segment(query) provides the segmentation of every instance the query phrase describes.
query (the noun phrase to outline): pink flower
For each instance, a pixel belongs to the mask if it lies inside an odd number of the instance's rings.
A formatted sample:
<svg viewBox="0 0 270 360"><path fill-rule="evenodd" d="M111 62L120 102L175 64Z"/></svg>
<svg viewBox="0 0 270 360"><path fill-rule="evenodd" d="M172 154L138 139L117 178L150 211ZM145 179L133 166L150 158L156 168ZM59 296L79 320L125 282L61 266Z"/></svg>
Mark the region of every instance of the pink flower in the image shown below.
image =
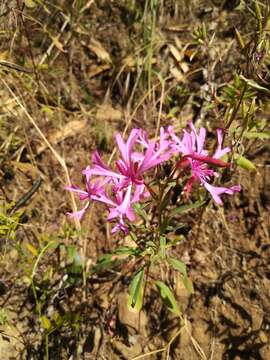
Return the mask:
<svg viewBox="0 0 270 360"><path fill-rule="evenodd" d="M148 138L147 134L145 131L141 130L138 141L136 141L144 146L142 147L148 148L151 142L155 142L155 149L156 153L155 156L161 156L163 159L163 161L167 161L175 152L172 147L174 144L171 140L171 135L173 132L173 128L174 127L170 126L165 130L162 126L160 129L160 135L158 140L157 141L153 141L153 140L149 141Z"/></svg>
<svg viewBox="0 0 270 360"><path fill-rule="evenodd" d="M143 175L147 171L168 160L171 156L173 152L166 152L170 142L164 139L164 135L162 140L160 140L159 144L155 141L148 141L146 133L139 129L133 129L128 138L126 143L124 142L122 137L120 134L116 134L116 141L122 158L116 161L118 172L111 170L102 160L97 152L95 152L92 158L94 166L91 168L86 168L83 174L107 177L111 179L116 179L120 180L119 185L119 190L120 190L129 186L129 184L139 185L144 183ZM135 151L134 147L136 143L142 143L146 148L146 150L140 153Z"/></svg>
<svg viewBox="0 0 270 360"><path fill-rule="evenodd" d="M204 148L205 145L206 129L200 127L199 134L192 123L189 124L191 131L184 130L184 134L181 141L172 131L171 135L174 142L174 149L181 153L188 161L191 168L191 177L188 181L185 188L187 196L190 193L194 182L199 181L210 193L217 204L223 204L220 195L224 193L232 195L234 192L242 190L240 186L234 186L230 188L221 187L217 187L210 184L209 183L213 178L218 176L218 173L208 167L209 164L220 167L228 167L230 165L219 159L231 150L229 147L222 148L222 144L223 138L221 129L217 129L217 137L218 143L217 148L213 156L208 156L208 152ZM181 160L179 164L181 165Z"/></svg>
<svg viewBox="0 0 270 360"><path fill-rule="evenodd" d="M220 195L225 194L233 195L236 191L237 192L241 191L241 186L237 185L235 185L229 188L222 187L218 187L208 184L210 183L205 182L204 184L205 188L209 191L212 196L214 200L217 204L222 205L222 201L220 197Z"/></svg>
<svg viewBox="0 0 270 360"><path fill-rule="evenodd" d="M128 232L128 228L124 221L127 219L132 222L135 221L136 216L134 211L132 205L140 200L147 195L144 188L144 185L137 185L133 194L132 193L132 183L125 189L115 191L118 186L117 181L115 181L113 194L110 198L107 193L100 194L97 196L93 196L94 200L101 202L107 205L109 210L108 220L111 221L118 218L118 222L112 230L112 234L120 230L127 234Z"/></svg>
<svg viewBox="0 0 270 360"><path fill-rule="evenodd" d="M88 208L90 204L90 200L94 198L99 196L104 193L104 191L103 187L105 183L103 180L103 182L97 181L92 184L90 182L90 177L86 177L86 183L85 181L86 190L83 190L78 187L73 185L71 186L66 186L65 189L73 192L77 194L78 195L80 200L83 201L87 200L86 204L81 210L71 213L68 212L67 215L71 218L76 218L80 221Z"/></svg>
<svg viewBox="0 0 270 360"><path fill-rule="evenodd" d="M158 144L154 141L148 141L146 134L141 129L133 129L125 143L120 134L116 134L116 140L121 156L116 162L117 171L112 170L101 158L97 150L92 154L93 166L88 166L83 170L83 174L86 178L86 190L82 190L74 186L66 188L69 190L75 192L79 195L80 200L88 200L85 206L79 211L68 216L73 217L80 219L88 208L90 200L101 202L107 205L109 212L108 221L116 220L118 221L112 232L121 230L127 233L128 229L125 223L126 220L135 221L135 213L131 205L150 195L145 187L143 176L146 171L167 160L171 155L166 154L165 151L169 144L168 140L165 139L166 136L161 129L162 138ZM138 141L139 137L143 137L147 141L146 148L141 153L134 150L136 144L141 146ZM90 179L90 178L102 176L103 180L94 182L94 185L90 185ZM105 192L105 184L107 189Z"/></svg>
<svg viewBox="0 0 270 360"><path fill-rule="evenodd" d="M151 188L146 186L144 179L145 173L168 160L176 153L183 155L174 168L180 168L184 171L187 167L191 167L191 176L185 186L186 195L191 192L194 182L198 181L211 195L217 204L222 204L221 194L231 194L240 190L240 186L224 187L218 187L211 184L212 180L219 175L209 166L222 167L229 167L229 164L220 159L224 155L230 151L229 147L222 148L222 131L217 129L217 149L211 157L205 149L206 130L202 127L198 132L190 122L190 130L185 130L182 139L175 135L172 127L160 128L160 135L158 140L149 140L146 132L141 129L133 129L125 142L120 134L116 134L115 138L121 156L115 163L115 170L108 166L102 159L97 151L93 153L92 158L93 166L87 166L83 171L85 178L85 190L75 186L67 186L66 189L77 194L80 200L84 202L82 209L73 213L67 213L72 218L81 219L87 210L91 201L97 201L105 204L109 212L107 220L116 222L111 232L123 231L126 235L129 230L127 222L135 222L135 216L133 205L150 195Z"/></svg>

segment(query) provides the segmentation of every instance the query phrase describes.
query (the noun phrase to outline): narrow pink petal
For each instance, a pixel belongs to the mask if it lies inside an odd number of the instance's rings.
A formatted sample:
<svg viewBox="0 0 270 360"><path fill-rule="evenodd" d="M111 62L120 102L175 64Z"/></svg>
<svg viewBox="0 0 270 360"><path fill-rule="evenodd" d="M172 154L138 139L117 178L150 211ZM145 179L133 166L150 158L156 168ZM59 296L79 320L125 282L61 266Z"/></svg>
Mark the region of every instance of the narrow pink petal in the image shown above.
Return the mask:
<svg viewBox="0 0 270 360"><path fill-rule="evenodd" d="M89 167L91 166L87 166L84 170L83 168L82 174L86 177L86 182L89 182L91 177L91 174L89 172L91 168Z"/></svg>
<svg viewBox="0 0 270 360"><path fill-rule="evenodd" d="M140 185L135 185L135 190L132 198L131 203L135 203L140 201L141 199L145 197L145 189L145 185L143 184L138 184ZM148 197L149 195L149 193L146 194Z"/></svg>
<svg viewBox="0 0 270 360"><path fill-rule="evenodd" d="M113 228L111 232L112 234L116 234L114 233L121 231L126 235L129 233L128 227L123 223L125 222L121 222L120 224L120 222L116 224Z"/></svg>
<svg viewBox="0 0 270 360"><path fill-rule="evenodd" d="M226 153L230 152L230 148L228 147L222 149L222 144L223 138L222 131L221 129L217 129L217 137L218 143L217 148L213 156L213 157L218 159L225 155Z"/></svg>
<svg viewBox="0 0 270 360"><path fill-rule="evenodd" d="M110 169L108 165L104 162L98 152L99 151L94 151L94 153L92 155L92 160L94 165L97 165L101 167L109 170Z"/></svg>
<svg viewBox="0 0 270 360"><path fill-rule="evenodd" d="M131 193L132 185L130 184L127 189L122 203L118 208L119 213L125 214L127 210L127 208L131 206L130 203L131 205Z"/></svg>
<svg viewBox="0 0 270 360"><path fill-rule="evenodd" d="M109 210L109 214L107 218L109 221L110 221L116 217L120 216L119 215L119 211L118 213L117 208L113 209L115 208L110 208Z"/></svg>
<svg viewBox="0 0 270 360"><path fill-rule="evenodd" d="M105 194L101 194L97 196L95 195L91 196L91 199L97 201L104 203L110 206L113 206L114 207L118 205L112 200L104 193Z"/></svg>
<svg viewBox="0 0 270 360"><path fill-rule="evenodd" d="M219 195L225 194L232 195L235 193L233 192L239 192L241 189L242 188L238 185L233 186L229 188L222 187L218 187L208 184L210 183L204 182L204 184L203 184L208 191L209 191L212 196L214 200L217 204L222 205L222 201Z"/></svg>
<svg viewBox="0 0 270 360"><path fill-rule="evenodd" d="M122 175L113 171L109 170L106 169L99 166L96 166L87 171L89 175L103 176L113 178L123 179L126 178Z"/></svg>
<svg viewBox="0 0 270 360"><path fill-rule="evenodd" d="M183 147L185 151L183 154L185 155L193 152L196 151L196 145L195 147L196 139L196 133L194 132L189 133L185 130L184 129L184 133L182 141Z"/></svg>
<svg viewBox="0 0 270 360"><path fill-rule="evenodd" d="M129 168L131 165L131 155L132 149L139 135L139 129L132 129L132 130L129 136L126 145L124 142L122 137L119 133L115 136L118 147L124 161L127 165Z"/></svg>
<svg viewBox="0 0 270 360"><path fill-rule="evenodd" d="M127 174L128 176L128 170L129 170L125 162L121 159L116 161L116 165L121 174L126 176Z"/></svg>
<svg viewBox="0 0 270 360"><path fill-rule="evenodd" d="M221 199L219 195L222 193L216 189L218 188L211 185L206 182L204 184L205 188L209 191L214 200L218 205L222 205L223 204Z"/></svg>
<svg viewBox="0 0 270 360"><path fill-rule="evenodd" d="M84 214L89 206L89 201L81 210L71 213L69 212L67 213L68 217L72 219L75 218L79 220L79 222L82 218Z"/></svg>
<svg viewBox="0 0 270 360"><path fill-rule="evenodd" d="M206 133L206 129L202 127L201 129L200 127L199 135L195 136L197 137L197 152L200 153L204 150L203 149L205 141Z"/></svg>
<svg viewBox="0 0 270 360"><path fill-rule="evenodd" d="M88 192L85 191L80 189L79 187L75 186L71 185L73 186L65 186L64 189L77 193L83 195L88 195Z"/></svg>
<svg viewBox="0 0 270 360"><path fill-rule="evenodd" d="M138 140L137 138L137 143L141 144L144 148L147 148L149 144L148 137L146 131L145 131L141 129L139 129Z"/></svg>
<svg viewBox="0 0 270 360"><path fill-rule="evenodd" d="M155 144L154 142L150 142L145 154L143 161L139 167L139 169L138 169L140 174L143 174L144 172L152 167L153 167L152 161L151 161L153 156Z"/></svg>
<svg viewBox="0 0 270 360"><path fill-rule="evenodd" d="M123 159L126 163L128 162L126 148L126 144L124 142L121 134L117 133L115 136L116 141L120 152Z"/></svg>
<svg viewBox="0 0 270 360"><path fill-rule="evenodd" d="M241 186L239 185L235 185L230 188L233 192L240 192L241 190Z"/></svg>

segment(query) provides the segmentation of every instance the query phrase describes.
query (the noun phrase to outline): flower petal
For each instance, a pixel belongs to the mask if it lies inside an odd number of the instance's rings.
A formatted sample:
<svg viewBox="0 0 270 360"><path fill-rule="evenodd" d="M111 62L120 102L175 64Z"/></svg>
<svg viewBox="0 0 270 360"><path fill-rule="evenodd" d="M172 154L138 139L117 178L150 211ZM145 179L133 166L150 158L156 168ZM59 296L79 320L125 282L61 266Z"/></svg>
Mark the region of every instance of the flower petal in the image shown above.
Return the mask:
<svg viewBox="0 0 270 360"><path fill-rule="evenodd" d="M204 182L204 184L203 184L208 191L209 191L212 196L214 200L217 204L222 205L222 201L220 197L220 195L225 194L233 195L235 192L239 192L241 189L241 187L239 185L233 186L229 188L222 187L218 187L208 184L210 183Z"/></svg>

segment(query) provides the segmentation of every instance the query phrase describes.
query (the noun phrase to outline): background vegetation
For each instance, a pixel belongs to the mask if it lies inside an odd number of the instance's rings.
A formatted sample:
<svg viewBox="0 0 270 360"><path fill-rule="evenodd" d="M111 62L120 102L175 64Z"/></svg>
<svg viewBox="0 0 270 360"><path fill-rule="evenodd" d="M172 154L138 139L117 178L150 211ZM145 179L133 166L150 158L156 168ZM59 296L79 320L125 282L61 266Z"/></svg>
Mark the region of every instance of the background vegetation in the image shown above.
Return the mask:
<svg viewBox="0 0 270 360"><path fill-rule="evenodd" d="M269 76L270 56L269 49L270 11L268 1L242 0L121 0L117 1L103 0L2 0L0 6L0 264L0 354L2 359L140 359L144 353L148 359L268 359L270 355L269 334L270 325L269 293L270 283L269 260L269 207L270 202L269 171ZM210 202L202 211L193 210L183 215L186 226L170 234L178 243L174 255L187 264L194 286L194 295L186 291L177 272L160 269L163 280L173 289L185 320L185 331L179 332L179 320L167 310L154 289L149 288L145 296L145 304L140 314L125 307L132 269L127 266L121 273L118 263L124 259L114 254L115 268L95 267L98 257L131 240L110 236L110 226L104 221L103 208L93 207L81 225L68 222L66 212L77 207L75 199L63 189L68 182L81 183L81 169L89 163L92 150L98 148L108 159L114 156L113 135L116 130L125 133L133 127L142 127L155 136L160 125L183 129L191 119L197 126L205 126L213 135L213 147L215 129L221 127L226 131L236 165L233 179L244 188L234 199L227 199L221 209Z"/></svg>

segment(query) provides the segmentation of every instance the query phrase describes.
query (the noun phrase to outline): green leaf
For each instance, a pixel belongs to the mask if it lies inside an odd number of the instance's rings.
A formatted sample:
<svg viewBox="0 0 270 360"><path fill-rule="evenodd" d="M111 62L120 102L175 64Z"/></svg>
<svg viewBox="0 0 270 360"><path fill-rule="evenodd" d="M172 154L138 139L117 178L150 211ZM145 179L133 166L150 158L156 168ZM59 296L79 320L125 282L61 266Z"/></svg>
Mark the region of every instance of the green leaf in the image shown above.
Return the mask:
<svg viewBox="0 0 270 360"><path fill-rule="evenodd" d="M51 108L48 106L43 106L41 109L41 111L45 113L50 117L52 117L54 113L52 109L53 108Z"/></svg>
<svg viewBox="0 0 270 360"><path fill-rule="evenodd" d="M130 231L130 235L132 240L135 242L138 240L136 239L138 239L136 234L132 231Z"/></svg>
<svg viewBox="0 0 270 360"><path fill-rule="evenodd" d="M249 131L251 132L246 132L244 136L249 139L253 139L266 140L270 138L270 132L261 132Z"/></svg>
<svg viewBox="0 0 270 360"><path fill-rule="evenodd" d="M240 167L247 170L252 171L256 171L256 166L249 160L243 156L237 156L236 160L236 164Z"/></svg>
<svg viewBox="0 0 270 360"><path fill-rule="evenodd" d="M178 260L179 259L172 258L170 258L168 259L171 266L176 270L180 272L183 276L187 276L187 273L186 266L183 262Z"/></svg>
<svg viewBox="0 0 270 360"><path fill-rule="evenodd" d="M166 231L172 232L172 231L176 232L176 231L181 229L187 226L187 224L183 223L177 223L179 224L172 226L174 225L171 225L167 226Z"/></svg>
<svg viewBox="0 0 270 360"><path fill-rule="evenodd" d="M31 8L35 8L37 5L37 3L33 0L24 0L24 2L26 6L26 7Z"/></svg>
<svg viewBox="0 0 270 360"><path fill-rule="evenodd" d="M253 80L246 78L242 75L240 75L240 78L246 82L249 86L257 90L264 91L268 93L269 93L269 89L266 88L260 85Z"/></svg>
<svg viewBox="0 0 270 360"><path fill-rule="evenodd" d="M170 191L168 191L164 197L161 204L160 205L160 211L162 212L167 208L170 201Z"/></svg>
<svg viewBox="0 0 270 360"><path fill-rule="evenodd" d="M157 281L156 284L160 292L160 294L163 300L170 311L176 315L180 317L181 313L176 300L172 292L167 285L160 281Z"/></svg>
<svg viewBox="0 0 270 360"><path fill-rule="evenodd" d="M133 206L133 207L135 211L145 222L149 222L148 214L146 212L143 208L141 204L137 203L136 202Z"/></svg>
<svg viewBox="0 0 270 360"><path fill-rule="evenodd" d="M121 261L119 260L112 260L112 258L113 254L105 254L100 257L97 262L92 268L92 271L95 273L102 272L112 268L113 267L121 263Z"/></svg>
<svg viewBox="0 0 270 360"><path fill-rule="evenodd" d="M166 255L166 237L162 236L160 236L160 252L161 258L165 259Z"/></svg>
<svg viewBox="0 0 270 360"><path fill-rule="evenodd" d="M123 247L118 247L117 249L113 251L113 254L120 255L131 255L138 256L140 253L141 252L140 249L132 247L121 246Z"/></svg>
<svg viewBox="0 0 270 360"><path fill-rule="evenodd" d="M190 292L192 294L194 293L194 289L193 284L189 277L188 276L184 276L183 279L183 283L188 292Z"/></svg>
<svg viewBox="0 0 270 360"><path fill-rule="evenodd" d="M130 292L128 302L128 306L132 308L134 308L139 311L142 307L143 295L144 286L143 282L144 276L144 269L141 269L135 276L132 280L130 288Z"/></svg>
<svg viewBox="0 0 270 360"><path fill-rule="evenodd" d="M49 319L44 315L42 315L40 319L43 327L45 330L49 330L51 327L51 323Z"/></svg>
<svg viewBox="0 0 270 360"><path fill-rule="evenodd" d="M150 248L156 250L157 248L157 246L155 242L151 241L147 241L146 244L146 248Z"/></svg>
<svg viewBox="0 0 270 360"><path fill-rule="evenodd" d="M171 213L171 216L181 213L181 214L200 207L206 202L204 201L198 201L194 203L193 204L183 205L174 209Z"/></svg>
<svg viewBox="0 0 270 360"><path fill-rule="evenodd" d="M194 293L194 288L192 282L187 275L186 265L182 262L177 259L173 258L170 258L168 259L171 266L176 270L180 272L183 276L183 283L188 292L193 293Z"/></svg>
<svg viewBox="0 0 270 360"><path fill-rule="evenodd" d="M77 250L76 246L74 245L71 245L67 246L67 251L68 261L71 262L75 265L79 267L81 267L83 264L82 258L81 257Z"/></svg>
<svg viewBox="0 0 270 360"><path fill-rule="evenodd" d="M160 205L160 211L163 212L167 207L170 201L171 195L171 189L175 187L176 185L176 183L174 179L173 181L169 182L167 186L165 196L164 194L163 199Z"/></svg>
<svg viewBox="0 0 270 360"><path fill-rule="evenodd" d="M26 243L26 247L36 258L38 255L38 250L35 246L30 243Z"/></svg>

